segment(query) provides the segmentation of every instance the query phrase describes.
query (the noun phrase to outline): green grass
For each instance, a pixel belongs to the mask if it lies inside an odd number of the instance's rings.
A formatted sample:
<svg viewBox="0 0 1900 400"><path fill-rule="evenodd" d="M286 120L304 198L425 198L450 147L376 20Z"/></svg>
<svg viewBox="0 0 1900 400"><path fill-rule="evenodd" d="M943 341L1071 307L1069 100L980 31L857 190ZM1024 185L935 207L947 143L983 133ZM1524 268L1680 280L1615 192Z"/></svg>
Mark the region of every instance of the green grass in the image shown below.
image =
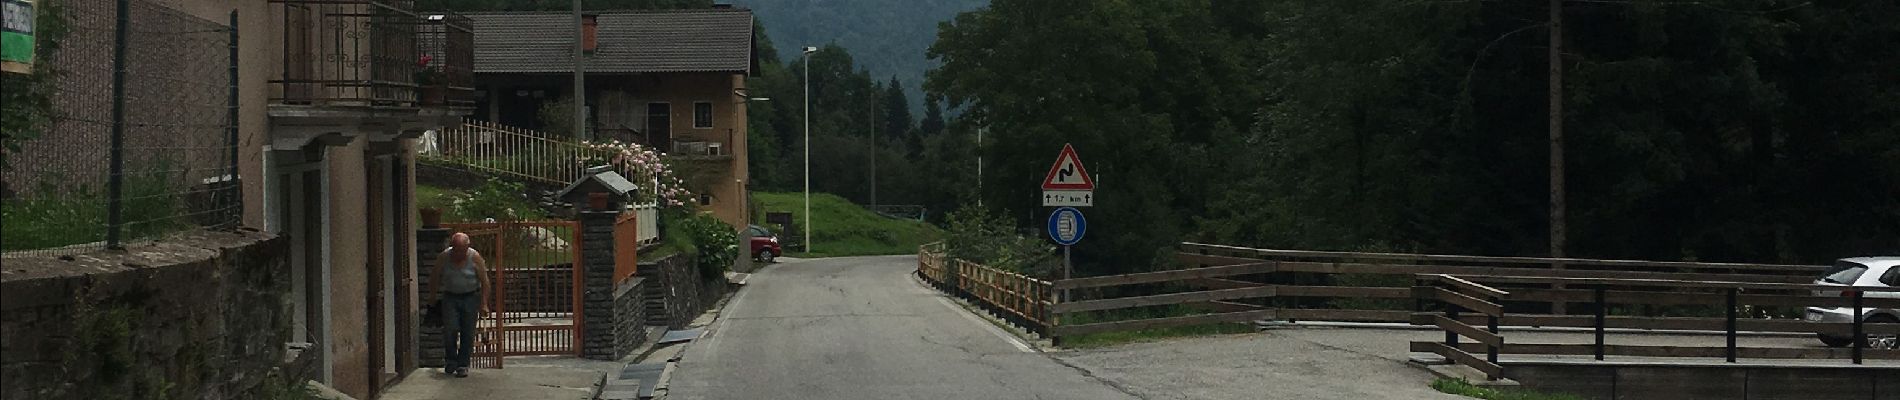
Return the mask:
<svg viewBox="0 0 1900 400"><path fill-rule="evenodd" d="M107 231L107 196L104 191L78 186L67 193L53 194L51 187L46 189L46 194L35 194L8 200L0 204L0 235L6 239L0 242L0 248L7 251L51 248L104 241ZM183 197L176 193L179 188L169 187L163 176L156 178L128 179L123 192L123 238L129 241L197 227L184 217L187 213Z"/></svg>
<svg viewBox="0 0 1900 400"><path fill-rule="evenodd" d="M1135 342L1149 341L1166 338L1245 333L1252 333L1258 331L1249 324L1237 323L1215 323L1209 324L1154 328L1126 331L1106 332L1063 337L1063 346L1070 348L1095 348ZM1201 314L1205 312L1184 306L1170 306L1095 312L1065 314L1062 321L1063 325L1074 325L1127 320L1171 317Z"/></svg>
<svg viewBox="0 0 1900 400"><path fill-rule="evenodd" d="M795 257L816 257L876 255L913 254L919 245L943 238L941 229L923 222L894 219L881 216L835 195L814 193L811 198L811 209L816 218L811 230L816 239L811 247L815 252L786 254ZM805 222L803 193L783 193L757 192L752 196L769 212L791 212L795 221ZM791 236L784 232L776 232L782 236Z"/></svg>
<svg viewBox="0 0 1900 400"><path fill-rule="evenodd" d="M1479 387L1461 379L1438 378L1431 383L1431 387L1440 392L1488 400L1583 400L1584 398L1576 395L1547 393L1524 389Z"/></svg>

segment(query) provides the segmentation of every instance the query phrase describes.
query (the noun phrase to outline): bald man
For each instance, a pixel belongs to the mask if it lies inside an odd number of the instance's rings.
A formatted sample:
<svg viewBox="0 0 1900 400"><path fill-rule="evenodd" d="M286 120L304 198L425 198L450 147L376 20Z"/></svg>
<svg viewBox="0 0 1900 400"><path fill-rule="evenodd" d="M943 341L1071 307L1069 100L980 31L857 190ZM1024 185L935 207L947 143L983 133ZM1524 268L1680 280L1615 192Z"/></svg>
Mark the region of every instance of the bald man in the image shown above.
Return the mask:
<svg viewBox="0 0 1900 400"><path fill-rule="evenodd" d="M439 294L439 303L443 326L443 340L445 351L444 373L466 378L475 339L476 318L488 311L486 300L490 286L484 260L478 251L469 247L470 239L466 233L454 233L450 239L449 248L438 255L434 274L429 281L431 288L429 292Z"/></svg>

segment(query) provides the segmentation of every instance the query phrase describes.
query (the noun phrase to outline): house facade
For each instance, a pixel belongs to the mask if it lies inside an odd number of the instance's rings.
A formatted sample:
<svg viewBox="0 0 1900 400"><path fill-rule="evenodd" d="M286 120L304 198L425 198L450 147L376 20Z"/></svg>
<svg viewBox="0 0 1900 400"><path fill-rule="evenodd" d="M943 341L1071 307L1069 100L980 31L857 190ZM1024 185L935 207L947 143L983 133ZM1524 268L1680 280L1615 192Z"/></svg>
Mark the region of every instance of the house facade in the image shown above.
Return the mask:
<svg viewBox="0 0 1900 400"><path fill-rule="evenodd" d="M583 33L586 124L573 134L581 140L635 142L666 152L701 207L738 229L751 222L747 210L746 77L754 71L753 16L749 9L721 6L707 9L600 12L583 16ZM561 123L542 119L545 105L573 99L574 16L568 13L512 12L469 14L475 25L474 80L475 93L473 118L527 129L550 130Z"/></svg>
<svg viewBox="0 0 1900 400"><path fill-rule="evenodd" d="M311 343L318 355L318 381L356 398L372 398L416 368L417 295L415 286L414 141L423 131L454 126L471 111L468 84L472 31L466 20L454 15L418 13L408 1L358 0L248 0L240 2L193 0L208 7L239 7L241 25L241 108L240 166L245 225L281 235L289 239L291 295L285 310L292 323L292 341Z"/></svg>

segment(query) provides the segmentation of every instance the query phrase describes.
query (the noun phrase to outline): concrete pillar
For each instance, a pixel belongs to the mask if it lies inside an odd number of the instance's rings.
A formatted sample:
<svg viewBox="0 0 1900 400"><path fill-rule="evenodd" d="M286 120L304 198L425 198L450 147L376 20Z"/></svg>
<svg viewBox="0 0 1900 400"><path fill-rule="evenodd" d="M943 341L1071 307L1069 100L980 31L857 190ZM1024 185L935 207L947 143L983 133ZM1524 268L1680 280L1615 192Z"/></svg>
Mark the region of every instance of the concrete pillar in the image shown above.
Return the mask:
<svg viewBox="0 0 1900 400"><path fill-rule="evenodd" d="M446 249L448 238L452 231L438 227L424 227L416 230L417 269L416 273L417 277L416 281L419 301L423 302L422 307L436 307L438 294L426 292L431 288L430 283L436 268L437 255ZM442 328L439 321L422 321L418 325L416 342L418 347L417 358L418 366L428 368L440 368L443 364L445 351L441 340Z"/></svg>
<svg viewBox="0 0 1900 400"><path fill-rule="evenodd" d="M614 279L615 260L614 253L614 225L620 212L587 210L577 213L582 232L583 283L582 320L583 357L594 359L614 360L623 356L617 348L619 342L616 337L617 317L615 307L616 290Z"/></svg>

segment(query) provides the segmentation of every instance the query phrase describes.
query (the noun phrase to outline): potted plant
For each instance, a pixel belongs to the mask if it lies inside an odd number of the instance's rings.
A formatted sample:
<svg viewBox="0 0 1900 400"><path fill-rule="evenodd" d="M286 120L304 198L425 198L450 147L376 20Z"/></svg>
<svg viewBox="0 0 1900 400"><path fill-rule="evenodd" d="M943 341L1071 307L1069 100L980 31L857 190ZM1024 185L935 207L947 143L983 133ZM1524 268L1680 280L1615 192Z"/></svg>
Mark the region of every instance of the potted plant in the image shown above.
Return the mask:
<svg viewBox="0 0 1900 400"><path fill-rule="evenodd" d="M446 88L446 76L439 66L431 65L432 58L424 54L418 61L416 70L414 74L414 81L418 88L417 98L420 105L440 105L445 104Z"/></svg>

